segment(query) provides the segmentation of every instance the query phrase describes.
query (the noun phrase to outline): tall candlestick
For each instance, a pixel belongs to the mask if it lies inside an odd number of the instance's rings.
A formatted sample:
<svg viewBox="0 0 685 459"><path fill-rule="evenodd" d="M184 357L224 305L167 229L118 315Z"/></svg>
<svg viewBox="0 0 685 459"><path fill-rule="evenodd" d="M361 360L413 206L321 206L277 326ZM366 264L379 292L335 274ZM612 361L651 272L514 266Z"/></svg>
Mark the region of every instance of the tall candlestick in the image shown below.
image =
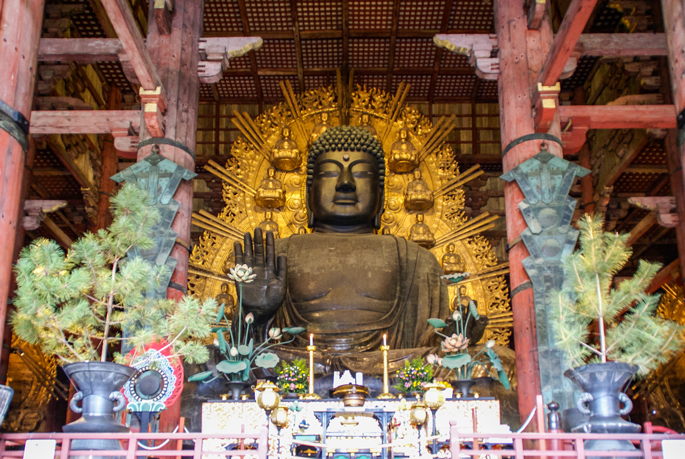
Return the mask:
<svg viewBox="0 0 685 459"><path fill-rule="evenodd" d="M322 398L314 392L314 382L315 384L314 375L314 352L316 349L316 347L310 344L307 348L309 352L309 388L308 393L303 396L303 400L318 400ZM313 341L313 334L310 334L310 343L314 342Z"/></svg>
<svg viewBox="0 0 685 459"><path fill-rule="evenodd" d="M395 397L393 394L389 393L389 387L388 364L388 353L389 347L386 343L386 335L383 335L383 339L384 343L381 347L383 354L383 363L384 367L383 382L383 392L377 396L377 399L394 399Z"/></svg>

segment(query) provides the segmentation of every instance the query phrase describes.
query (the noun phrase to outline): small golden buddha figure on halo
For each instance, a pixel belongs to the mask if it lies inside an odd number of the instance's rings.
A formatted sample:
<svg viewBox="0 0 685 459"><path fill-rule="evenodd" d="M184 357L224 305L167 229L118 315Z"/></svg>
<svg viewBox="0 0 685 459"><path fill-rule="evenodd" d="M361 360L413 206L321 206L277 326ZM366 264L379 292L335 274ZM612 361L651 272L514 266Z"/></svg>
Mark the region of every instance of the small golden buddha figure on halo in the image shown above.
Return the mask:
<svg viewBox="0 0 685 459"><path fill-rule="evenodd" d="M447 247L445 253L442 258L442 267L445 274L461 273L465 271L464 263L462 258L459 254L455 252L456 248L454 243L450 243Z"/></svg>
<svg viewBox="0 0 685 459"><path fill-rule="evenodd" d="M221 284L221 293L214 298L219 305L224 304L224 312L228 320L232 320L235 305L235 301L233 296L229 292L229 284L225 282Z"/></svg>
<svg viewBox="0 0 685 459"><path fill-rule="evenodd" d="M371 124L369 115L366 113L361 114L360 126L368 131L373 135L376 137L378 137L377 131L376 131L375 127Z"/></svg>
<svg viewBox="0 0 685 459"><path fill-rule="evenodd" d="M314 126L310 136L310 145L324 132L332 126L328 124L329 113L323 112L320 116L320 122Z"/></svg>
<svg viewBox="0 0 685 459"><path fill-rule="evenodd" d="M427 249L430 249L435 243L435 238L432 232L429 227L424 221L424 215L420 213L416 215L416 222L410 229L410 233L409 238L410 240Z"/></svg>
<svg viewBox="0 0 685 459"><path fill-rule="evenodd" d="M400 173L412 172L418 165L418 152L416 148L410 140L408 140L408 133L407 129L401 129L399 133L400 138L392 144L391 149L390 158L388 162L388 166L393 172Z"/></svg>
<svg viewBox="0 0 685 459"><path fill-rule="evenodd" d="M285 193L281 181L275 178L275 169L271 166L268 170L268 177L261 182L259 187L258 187L255 199L257 205L268 208L275 208L282 207L285 203Z"/></svg>
<svg viewBox="0 0 685 459"><path fill-rule="evenodd" d="M462 310L466 310L469 306L469 302L473 299L467 294L468 292L466 285L462 285L458 287L459 295L455 296L455 297L452 303L452 310L459 310L459 301L461 301Z"/></svg>
<svg viewBox="0 0 685 459"><path fill-rule="evenodd" d="M292 133L289 127L285 126L282 130L282 138L277 141L272 151L272 165L278 169L285 171L292 171L298 168L302 162L302 158L295 141L291 137Z"/></svg>
<svg viewBox="0 0 685 459"><path fill-rule="evenodd" d="M269 231L273 232L274 239L278 239L280 237L279 232L279 228L278 223L273 220L273 212L265 212L265 220L261 222L258 226L262 231L264 235Z"/></svg>
<svg viewBox="0 0 685 459"><path fill-rule="evenodd" d="M414 172L414 180L408 183L405 195L404 203L406 210L426 211L432 208L434 204L433 194L426 182L421 177L421 171L417 168Z"/></svg>

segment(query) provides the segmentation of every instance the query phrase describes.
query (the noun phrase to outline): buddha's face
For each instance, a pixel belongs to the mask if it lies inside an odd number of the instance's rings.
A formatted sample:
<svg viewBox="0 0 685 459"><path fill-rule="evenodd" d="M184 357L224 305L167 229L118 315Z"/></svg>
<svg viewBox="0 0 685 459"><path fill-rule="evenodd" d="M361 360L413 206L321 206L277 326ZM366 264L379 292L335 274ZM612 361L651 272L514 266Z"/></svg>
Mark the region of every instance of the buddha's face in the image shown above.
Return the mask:
<svg viewBox="0 0 685 459"><path fill-rule="evenodd" d="M225 294L228 293L228 284L224 283L221 286L221 293Z"/></svg>
<svg viewBox="0 0 685 459"><path fill-rule="evenodd" d="M378 163L376 158L369 153L349 151L351 152L327 152L318 156L314 165L313 181L309 191L309 206L317 222L326 224L344 226L371 223L380 207L380 185Z"/></svg>
<svg viewBox="0 0 685 459"><path fill-rule="evenodd" d="M408 133L406 129L401 129L399 133L400 139L405 140L407 139L408 135Z"/></svg>
<svg viewBox="0 0 685 459"><path fill-rule="evenodd" d="M287 139L288 138L290 138L291 132L289 128L285 127L282 131L282 136Z"/></svg>

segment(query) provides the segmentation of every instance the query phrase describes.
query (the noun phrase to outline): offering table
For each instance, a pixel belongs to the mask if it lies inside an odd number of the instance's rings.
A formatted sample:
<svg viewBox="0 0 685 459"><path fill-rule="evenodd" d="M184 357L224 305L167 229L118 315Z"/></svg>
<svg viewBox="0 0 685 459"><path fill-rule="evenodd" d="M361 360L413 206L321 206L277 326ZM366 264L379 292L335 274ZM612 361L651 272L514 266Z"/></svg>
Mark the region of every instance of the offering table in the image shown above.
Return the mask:
<svg viewBox="0 0 685 459"><path fill-rule="evenodd" d="M428 420L419 430L410 420L410 409L417 400L385 400L367 399L363 407L344 407L341 400L329 399L310 401L288 399L281 401L281 405L288 407L288 424L280 429L280 439L277 427L269 423L269 457L276 457L276 452L280 447L280 454L286 456L291 454L303 457L319 457L323 459L372 458L387 459L391 455L381 445L393 444L392 451L394 457L416 458L425 453L425 438L432 430L432 415L428 409ZM450 421L454 419L462 432L473 432L474 424L476 432L492 431L500 426L500 403L492 398L450 399L436 412L436 425L440 441L448 441ZM258 432L267 421L266 413L252 400L242 401L211 401L202 405L202 433ZM238 447L235 441L207 439L203 447L204 451L233 449ZM321 447L311 446L307 443L315 443ZM221 456L203 456L207 459Z"/></svg>

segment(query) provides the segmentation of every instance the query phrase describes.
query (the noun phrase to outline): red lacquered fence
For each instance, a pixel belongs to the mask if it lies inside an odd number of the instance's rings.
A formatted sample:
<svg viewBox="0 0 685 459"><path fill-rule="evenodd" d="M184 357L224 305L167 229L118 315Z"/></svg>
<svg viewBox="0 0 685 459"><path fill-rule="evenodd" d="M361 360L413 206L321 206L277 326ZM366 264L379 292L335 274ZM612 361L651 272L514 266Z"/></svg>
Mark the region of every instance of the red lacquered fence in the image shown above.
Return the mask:
<svg viewBox="0 0 685 459"><path fill-rule="evenodd" d="M265 427L258 433L227 434L175 433L83 434L50 433L4 434L0 435L0 459L23 457L23 446L27 440L56 440L57 446L55 458L64 459L74 456L86 456L90 455L123 457L130 459L156 457L168 457L200 459L204 455L233 457L256 456L260 459L266 459L268 452L267 431ZM531 458L547 458L556 459L569 458L584 459L588 457L632 457L648 459L664 457L660 447L663 440L685 440L685 434L656 434L652 433L624 435L612 434L525 433L459 433L456 424L451 424L449 446L452 459L510 457L518 459ZM113 439L121 441L124 450L112 451L98 451L70 450L71 441L78 439ZM616 440L631 440L637 449L633 452L621 451L590 451L584 449L584 441L593 439ZM210 451L202 451L203 445L205 439L237 440L239 449L241 442L248 440L257 442L257 449ZM141 448L137 445L151 439L157 443L167 440L178 449L164 449L152 451ZM190 450L181 449L183 440L194 440L194 449ZM513 442L512 449L489 449L485 446L500 445ZM287 458L292 456L284 455L280 458ZM277 457L274 453L269 457Z"/></svg>
<svg viewBox="0 0 685 459"><path fill-rule="evenodd" d="M58 448L54 458L67 459L72 456L103 456L124 457L128 459L155 457L165 457L201 459L203 455L233 457L256 456L260 459L267 459L268 438L266 427L257 433L219 434L185 433L134 433L112 434L78 434L54 433L0 434L0 459L23 457L23 446L27 440L56 440ZM96 451L74 450L70 448L72 441L79 439L111 439L121 441L124 450L112 451ZM238 440L238 448L247 440L256 441L258 445L257 449L242 449L218 451L202 451L203 445L205 439L232 440ZM163 441L170 440L169 444L177 449L162 449L151 451L139 447L139 442L143 443L151 439L158 444ZM181 449L184 440L194 440L194 449L190 450Z"/></svg>

